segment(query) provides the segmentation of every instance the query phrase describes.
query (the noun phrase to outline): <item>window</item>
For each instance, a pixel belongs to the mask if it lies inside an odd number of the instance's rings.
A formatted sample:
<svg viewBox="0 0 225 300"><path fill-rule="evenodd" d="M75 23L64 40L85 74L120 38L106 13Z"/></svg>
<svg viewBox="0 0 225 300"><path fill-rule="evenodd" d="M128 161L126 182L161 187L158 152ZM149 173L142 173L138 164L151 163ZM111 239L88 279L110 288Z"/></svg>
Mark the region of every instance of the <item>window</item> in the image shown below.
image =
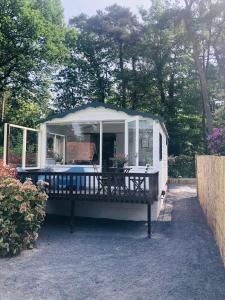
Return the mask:
<svg viewBox="0 0 225 300"><path fill-rule="evenodd" d="M52 133L47 132L47 159L51 159L54 161L58 160L57 161L62 163L65 162L65 136L63 135L59 135Z"/></svg>
<svg viewBox="0 0 225 300"><path fill-rule="evenodd" d="M56 162L56 157L61 157L63 163L67 164L80 165L84 165L99 164L100 132L100 127L99 123L73 123L65 125L47 125L47 163L51 163L51 164Z"/></svg>
<svg viewBox="0 0 225 300"><path fill-rule="evenodd" d="M38 165L38 135L36 131L31 131L27 130L26 139L26 161L25 166L26 168L30 168L37 167Z"/></svg>
<svg viewBox="0 0 225 300"><path fill-rule="evenodd" d="M8 135L7 160L7 164L12 164L13 166L22 167L23 146L23 130L22 128L14 127L10 125L9 126L8 131Z"/></svg>
<svg viewBox="0 0 225 300"><path fill-rule="evenodd" d="M159 159L161 162L162 158L162 136L163 135L159 134Z"/></svg>
<svg viewBox="0 0 225 300"><path fill-rule="evenodd" d="M128 164L131 166L136 166L136 120L128 122Z"/></svg>
<svg viewBox="0 0 225 300"><path fill-rule="evenodd" d="M10 164L17 167L28 168L38 168L38 131L34 129L24 127L11 124L5 124L5 135L4 150L5 154L4 156L4 160L6 164Z"/></svg>
<svg viewBox="0 0 225 300"><path fill-rule="evenodd" d="M140 120L139 123L139 166L146 166L146 164L152 165L153 163L153 124L152 120Z"/></svg>

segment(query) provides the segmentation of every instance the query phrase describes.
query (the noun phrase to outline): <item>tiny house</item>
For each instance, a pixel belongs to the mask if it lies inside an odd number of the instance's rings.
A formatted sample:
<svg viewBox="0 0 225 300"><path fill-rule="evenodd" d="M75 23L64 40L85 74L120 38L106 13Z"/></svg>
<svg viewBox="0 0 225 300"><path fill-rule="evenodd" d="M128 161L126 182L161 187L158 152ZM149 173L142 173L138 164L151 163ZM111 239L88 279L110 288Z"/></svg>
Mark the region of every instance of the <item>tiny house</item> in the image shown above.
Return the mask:
<svg viewBox="0 0 225 300"><path fill-rule="evenodd" d="M89 174L89 194L92 194L94 182L90 183L91 173L95 173L99 183L99 178L104 178L103 174L118 173L117 163L122 163L127 172L123 187L114 188L114 198L116 199L119 192L123 189L123 196L129 190L134 192L129 194L130 200L137 190L140 196L143 190L146 182L142 180L141 174L157 174L157 199L152 205L151 215L153 220L157 220L162 204L162 197L167 189L167 158L168 136L163 120L159 117L146 113L115 107L107 104L92 102L60 114L55 114L42 121L38 129L33 129L11 124L5 124L4 141L4 164L14 164L21 170L28 172L55 172L59 175L72 172L82 172L82 174ZM80 216L133 220L147 220L147 215L141 203L125 201L121 203L111 201L95 202L87 200L84 204L80 199L76 205L76 214ZM48 210L53 213L67 214L69 210L68 201L55 201L51 200L48 204ZM112 195L112 181L110 182L110 195ZM102 193L98 189L95 198ZM87 194L87 190L79 193ZM85 179L86 189L88 184Z"/></svg>

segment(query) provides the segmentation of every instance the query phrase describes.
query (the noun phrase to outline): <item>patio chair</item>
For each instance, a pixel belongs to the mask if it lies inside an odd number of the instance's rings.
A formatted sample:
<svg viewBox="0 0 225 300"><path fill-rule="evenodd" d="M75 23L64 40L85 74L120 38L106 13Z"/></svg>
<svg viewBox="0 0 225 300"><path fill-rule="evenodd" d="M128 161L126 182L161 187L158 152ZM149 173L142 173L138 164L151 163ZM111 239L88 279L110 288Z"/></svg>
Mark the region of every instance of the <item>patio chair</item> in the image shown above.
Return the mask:
<svg viewBox="0 0 225 300"><path fill-rule="evenodd" d="M93 165L94 171L95 171L98 184L98 190L97 194L100 194L102 190L103 194L107 194L108 180L110 179L106 176L103 177L103 176L99 174L97 166L94 163Z"/></svg>
<svg viewBox="0 0 225 300"><path fill-rule="evenodd" d="M144 192L143 188L141 186L143 183L145 179L145 177L140 178L136 179L134 176L134 178L130 178L131 182L132 181L134 185L134 191ZM148 172L149 166L146 166L146 168L144 174L147 174Z"/></svg>

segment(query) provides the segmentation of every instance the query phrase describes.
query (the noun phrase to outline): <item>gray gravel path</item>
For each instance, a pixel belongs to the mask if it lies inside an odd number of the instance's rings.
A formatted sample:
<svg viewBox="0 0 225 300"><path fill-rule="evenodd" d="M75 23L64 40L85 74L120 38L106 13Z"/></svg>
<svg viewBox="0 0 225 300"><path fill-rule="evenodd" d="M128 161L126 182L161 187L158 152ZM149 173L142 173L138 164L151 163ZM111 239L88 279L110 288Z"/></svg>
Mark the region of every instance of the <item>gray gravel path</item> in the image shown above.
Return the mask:
<svg viewBox="0 0 225 300"><path fill-rule="evenodd" d="M46 223L41 232L39 241L35 249L23 252L19 257L0 260L0 300L15 299L100 299L104 300L143 299L171 300L176 299L225 299L225 272L211 232L208 227L196 197L194 188L186 186L181 187L171 186L167 200L167 204L160 217L160 221L153 225L153 236L151 240L146 239L146 227L144 223L81 219L76 222L76 231L71 235L68 231L67 220L53 221Z"/></svg>

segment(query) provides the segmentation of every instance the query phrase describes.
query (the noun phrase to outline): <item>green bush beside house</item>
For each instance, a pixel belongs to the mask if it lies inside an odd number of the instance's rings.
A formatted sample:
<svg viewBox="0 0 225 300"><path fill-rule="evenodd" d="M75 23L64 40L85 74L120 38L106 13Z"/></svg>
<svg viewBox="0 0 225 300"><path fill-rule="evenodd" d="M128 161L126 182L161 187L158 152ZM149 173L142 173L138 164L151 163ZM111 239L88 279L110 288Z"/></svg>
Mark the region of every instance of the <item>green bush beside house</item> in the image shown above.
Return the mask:
<svg viewBox="0 0 225 300"><path fill-rule="evenodd" d="M9 169L0 166L0 257L16 255L23 249L32 248L38 236L38 231L45 216L45 207L47 196L44 189L45 183L40 181L37 185L34 185L30 179L26 179L23 183L21 182L13 176L13 172Z"/></svg>
<svg viewBox="0 0 225 300"><path fill-rule="evenodd" d="M181 155L177 156L173 156L169 157L168 162L168 166L169 170L168 172L169 178L176 178L180 177L187 178L195 178L195 157L191 156Z"/></svg>

